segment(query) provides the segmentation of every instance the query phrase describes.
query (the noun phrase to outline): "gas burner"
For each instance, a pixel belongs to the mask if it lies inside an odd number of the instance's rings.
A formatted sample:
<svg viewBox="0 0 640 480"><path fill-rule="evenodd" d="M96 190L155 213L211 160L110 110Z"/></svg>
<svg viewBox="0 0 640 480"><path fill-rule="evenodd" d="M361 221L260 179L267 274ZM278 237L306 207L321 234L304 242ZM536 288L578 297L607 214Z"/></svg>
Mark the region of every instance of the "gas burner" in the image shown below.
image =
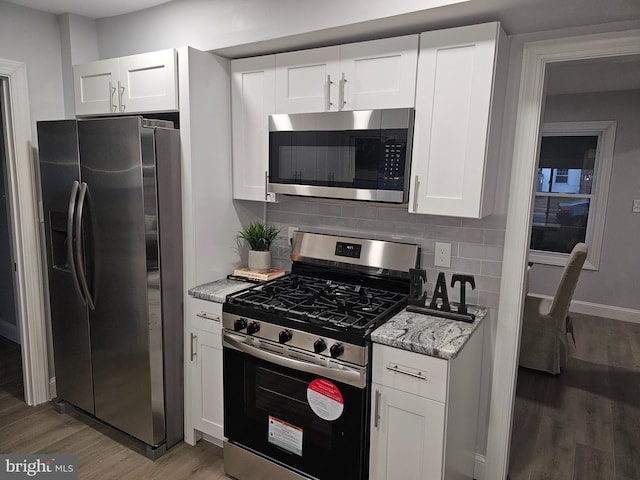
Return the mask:
<svg viewBox="0 0 640 480"><path fill-rule="evenodd" d="M233 295L228 298L228 302L233 305L246 306L259 311L284 314L289 317L315 324L325 323L334 327L345 329L364 329L373 321L391 311L402 307L406 302L407 295L384 290L364 287L364 286L294 274L290 274L272 281L264 285L260 285Z"/></svg>

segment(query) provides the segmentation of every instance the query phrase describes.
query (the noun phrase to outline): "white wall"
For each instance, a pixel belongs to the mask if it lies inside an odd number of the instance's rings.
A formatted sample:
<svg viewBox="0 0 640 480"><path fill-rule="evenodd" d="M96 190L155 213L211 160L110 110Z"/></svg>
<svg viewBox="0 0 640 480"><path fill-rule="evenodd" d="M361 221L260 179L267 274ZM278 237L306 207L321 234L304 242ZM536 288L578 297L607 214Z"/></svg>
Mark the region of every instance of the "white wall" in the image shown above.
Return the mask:
<svg viewBox="0 0 640 480"><path fill-rule="evenodd" d="M612 174L607 208L600 266L598 271L583 270L573 300L631 309L640 310L640 297L637 291L640 261L638 250L640 243L640 214L631 212L633 199L640 199L640 93L640 89L631 91L547 96L544 117L545 122L616 120L617 124ZM554 266L536 265L532 271L530 292L546 295L553 295L562 269Z"/></svg>
<svg viewBox="0 0 640 480"><path fill-rule="evenodd" d="M14 5L0 0L0 58L26 63L28 82L28 90L34 142L36 138L35 122L39 120L63 118L64 112L61 62L60 33L57 16L50 14L44 13Z"/></svg>
<svg viewBox="0 0 640 480"><path fill-rule="evenodd" d="M386 0L349 1L335 0L326 0L319 2L292 0L183 0L165 4L127 15L101 19L97 21L101 59L185 45L189 45L205 51L257 42L349 25L353 25L351 35L359 31L357 23L426 10L444 3L455 3L462 0L445 1L441 0L404 0L400 2L390 2Z"/></svg>

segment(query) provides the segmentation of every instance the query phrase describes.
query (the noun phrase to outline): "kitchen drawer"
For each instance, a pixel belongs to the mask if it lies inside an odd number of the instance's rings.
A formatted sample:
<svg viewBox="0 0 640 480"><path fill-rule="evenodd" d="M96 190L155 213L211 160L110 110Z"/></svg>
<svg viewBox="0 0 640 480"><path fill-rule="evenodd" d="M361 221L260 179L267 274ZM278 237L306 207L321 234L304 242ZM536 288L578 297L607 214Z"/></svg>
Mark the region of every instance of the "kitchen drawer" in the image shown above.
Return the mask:
<svg viewBox="0 0 640 480"><path fill-rule="evenodd" d="M221 334L222 304L205 300L194 298L190 298L190 307L191 327L216 334Z"/></svg>
<svg viewBox="0 0 640 480"><path fill-rule="evenodd" d="M444 403L446 399L448 372L448 364L446 360L374 343L373 348L373 382Z"/></svg>

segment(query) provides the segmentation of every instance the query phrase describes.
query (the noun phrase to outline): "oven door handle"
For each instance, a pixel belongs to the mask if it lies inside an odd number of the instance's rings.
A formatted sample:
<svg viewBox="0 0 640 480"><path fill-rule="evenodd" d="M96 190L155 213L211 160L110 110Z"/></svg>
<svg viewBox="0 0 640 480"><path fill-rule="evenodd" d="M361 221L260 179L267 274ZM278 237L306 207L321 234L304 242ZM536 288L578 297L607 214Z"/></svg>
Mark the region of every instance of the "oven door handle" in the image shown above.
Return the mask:
<svg viewBox="0 0 640 480"><path fill-rule="evenodd" d="M335 368L319 365L298 360L272 353L247 344L243 341L244 337L239 337L225 332L223 336L223 346L237 350L259 359L298 371L304 372L321 376L345 383L360 388L364 388L366 384L366 376L363 372L341 365L340 368Z"/></svg>

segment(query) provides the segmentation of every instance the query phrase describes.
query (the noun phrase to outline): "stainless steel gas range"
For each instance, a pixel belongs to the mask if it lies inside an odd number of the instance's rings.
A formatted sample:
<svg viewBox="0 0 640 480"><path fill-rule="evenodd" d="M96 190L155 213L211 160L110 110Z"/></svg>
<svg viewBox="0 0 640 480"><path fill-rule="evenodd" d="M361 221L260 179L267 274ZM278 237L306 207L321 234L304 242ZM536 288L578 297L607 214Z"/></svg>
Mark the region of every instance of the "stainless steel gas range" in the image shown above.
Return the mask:
<svg viewBox="0 0 640 480"><path fill-rule="evenodd" d="M291 274L228 296L223 307L224 393L224 461L226 474L240 480L259 479L365 479L368 475L368 421L370 409L370 333L406 305L409 292L409 269L419 267L420 251L418 245L302 232L295 232L291 257L293 261Z"/></svg>

